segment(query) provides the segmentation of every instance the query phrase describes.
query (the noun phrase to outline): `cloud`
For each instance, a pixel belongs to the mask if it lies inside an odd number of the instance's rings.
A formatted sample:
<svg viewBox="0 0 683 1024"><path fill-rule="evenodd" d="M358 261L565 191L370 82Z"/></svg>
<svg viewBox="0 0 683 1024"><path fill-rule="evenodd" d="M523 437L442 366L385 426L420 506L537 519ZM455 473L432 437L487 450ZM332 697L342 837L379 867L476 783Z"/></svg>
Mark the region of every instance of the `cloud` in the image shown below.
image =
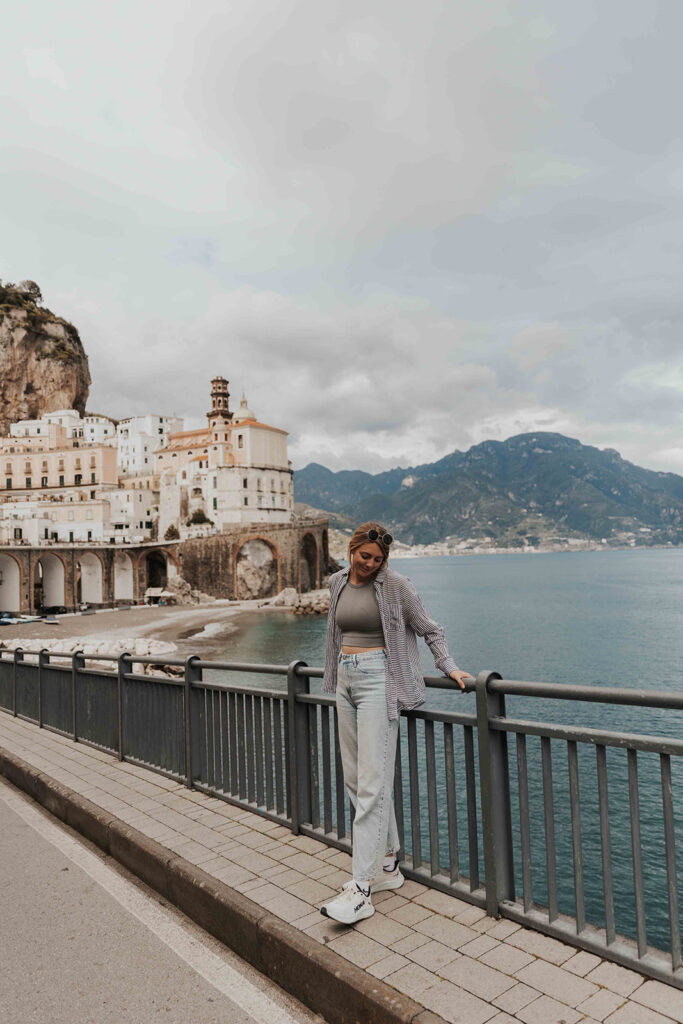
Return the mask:
<svg viewBox="0 0 683 1024"><path fill-rule="evenodd" d="M314 458L337 468L417 464L485 439L528 430L560 430L659 468L680 468L683 191L683 144L672 129L683 70L676 48L683 19L678 5L548 4L434 0L416 6L354 0L235 0L231 3L158 0L95 9L86 27L77 0L4 11L0 52L0 88L15 98L5 105L0 149L5 203L0 214L5 279L37 279L50 306L78 325L92 364L92 406L118 416L153 409L203 420L211 375L223 372L262 418L288 430L295 466Z"/></svg>
<svg viewBox="0 0 683 1024"><path fill-rule="evenodd" d="M68 86L65 75L55 58L53 51L48 48L25 48L23 53L28 73L32 78L45 80L63 90L67 90Z"/></svg>

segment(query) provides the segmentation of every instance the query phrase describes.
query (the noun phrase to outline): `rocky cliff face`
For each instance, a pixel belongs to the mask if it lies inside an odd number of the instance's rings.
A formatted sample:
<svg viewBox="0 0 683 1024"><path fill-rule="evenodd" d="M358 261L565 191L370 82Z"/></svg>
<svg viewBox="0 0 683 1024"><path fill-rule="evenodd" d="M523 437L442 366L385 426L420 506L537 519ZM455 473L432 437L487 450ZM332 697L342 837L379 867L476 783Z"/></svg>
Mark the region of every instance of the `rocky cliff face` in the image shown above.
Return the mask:
<svg viewBox="0 0 683 1024"><path fill-rule="evenodd" d="M58 409L73 408L84 414L91 381L87 356L75 327L38 304L42 299L38 286L29 281L17 286L0 283L0 433L7 434L11 423L21 419L37 418L43 414Z"/></svg>

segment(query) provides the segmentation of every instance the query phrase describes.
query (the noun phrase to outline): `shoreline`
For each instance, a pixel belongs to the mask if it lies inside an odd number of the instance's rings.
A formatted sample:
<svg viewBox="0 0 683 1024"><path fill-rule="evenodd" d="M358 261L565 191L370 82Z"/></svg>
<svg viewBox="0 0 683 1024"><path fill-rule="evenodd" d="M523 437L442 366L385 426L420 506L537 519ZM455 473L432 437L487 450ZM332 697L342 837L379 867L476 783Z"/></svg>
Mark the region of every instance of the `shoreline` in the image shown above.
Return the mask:
<svg viewBox="0 0 683 1024"><path fill-rule="evenodd" d="M75 614L60 616L55 624L42 620L15 624L0 629L0 643L19 640L49 639L60 640L73 638L94 639L104 642L132 638L144 638L165 641L181 647L191 642L208 641L223 633L239 631L239 617L261 611L288 611L283 608L260 607L262 601L255 600L193 606L149 606L135 605L125 609L108 609L85 615Z"/></svg>

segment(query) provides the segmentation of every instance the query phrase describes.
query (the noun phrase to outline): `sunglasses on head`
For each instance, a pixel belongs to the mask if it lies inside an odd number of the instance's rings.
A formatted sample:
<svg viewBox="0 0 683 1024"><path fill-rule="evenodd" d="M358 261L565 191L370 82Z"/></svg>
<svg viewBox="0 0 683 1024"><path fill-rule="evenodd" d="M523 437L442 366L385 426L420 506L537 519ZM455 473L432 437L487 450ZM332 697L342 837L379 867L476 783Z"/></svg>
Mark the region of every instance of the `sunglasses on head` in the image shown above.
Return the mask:
<svg viewBox="0 0 683 1024"><path fill-rule="evenodd" d="M391 534L387 533L380 534L375 528L371 528L367 533L369 541L374 542L380 540L385 546L389 546L393 543L393 538Z"/></svg>

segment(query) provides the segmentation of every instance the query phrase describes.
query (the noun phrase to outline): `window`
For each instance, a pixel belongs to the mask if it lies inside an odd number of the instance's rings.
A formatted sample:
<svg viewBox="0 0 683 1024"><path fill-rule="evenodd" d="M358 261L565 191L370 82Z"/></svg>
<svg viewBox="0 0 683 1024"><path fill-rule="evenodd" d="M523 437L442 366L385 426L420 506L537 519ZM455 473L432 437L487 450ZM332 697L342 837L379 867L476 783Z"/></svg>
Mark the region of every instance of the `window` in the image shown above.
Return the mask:
<svg viewBox="0 0 683 1024"><path fill-rule="evenodd" d="M6 466L6 474L11 476L13 472L13 468L12 463L7 463Z"/></svg>
<svg viewBox="0 0 683 1024"><path fill-rule="evenodd" d="M91 469L96 467L96 460L95 456L91 456L90 463L90 465Z"/></svg>
<svg viewBox="0 0 683 1024"><path fill-rule="evenodd" d="M30 489L32 485L31 482L31 477L26 477L25 486Z"/></svg>
<svg viewBox="0 0 683 1024"><path fill-rule="evenodd" d="M96 493L95 491L91 491L90 493L90 497L91 499L95 499L96 495Z"/></svg>
<svg viewBox="0 0 683 1024"><path fill-rule="evenodd" d="M42 476L41 479L41 487L45 488L46 487L48 486L48 477L46 476Z"/></svg>
<svg viewBox="0 0 683 1024"><path fill-rule="evenodd" d="M96 473L92 472L94 473L91 473L91 477L90 481L92 484L96 483Z"/></svg>
<svg viewBox="0 0 683 1024"><path fill-rule="evenodd" d="M247 506L248 504L248 498L246 495L244 498L244 506Z"/></svg>
<svg viewBox="0 0 683 1024"><path fill-rule="evenodd" d="M6 489L11 491L12 487L12 479L7 477L6 482Z"/></svg>
<svg viewBox="0 0 683 1024"><path fill-rule="evenodd" d="M216 489L217 487L217 477L214 476L212 479L212 485L213 489Z"/></svg>
<svg viewBox="0 0 683 1024"><path fill-rule="evenodd" d="M217 499L215 496L213 499L213 509L216 510L217 510L218 504Z"/></svg>
<svg viewBox="0 0 683 1024"><path fill-rule="evenodd" d="M87 532L87 540L90 541L92 540L92 532L93 531L89 530Z"/></svg>
<svg viewBox="0 0 683 1024"><path fill-rule="evenodd" d="M75 474L74 481L75 485L81 485L82 481L82 474L78 473L79 474Z"/></svg>
<svg viewBox="0 0 683 1024"><path fill-rule="evenodd" d="M242 434L238 434L238 448L241 449L244 447L244 438Z"/></svg>
<svg viewBox="0 0 683 1024"><path fill-rule="evenodd" d="M245 488L245 490L248 486L248 480L247 478L243 478L243 488Z"/></svg>
<svg viewBox="0 0 683 1024"><path fill-rule="evenodd" d="M77 457L75 461L75 468L80 469L81 467L81 461L80 457Z"/></svg>
<svg viewBox="0 0 683 1024"><path fill-rule="evenodd" d="M48 465L47 460L43 460L42 463L42 471L47 473L48 469Z"/></svg>
<svg viewBox="0 0 683 1024"><path fill-rule="evenodd" d="M59 475L59 484L60 486L64 486L65 479L64 475Z"/></svg>

